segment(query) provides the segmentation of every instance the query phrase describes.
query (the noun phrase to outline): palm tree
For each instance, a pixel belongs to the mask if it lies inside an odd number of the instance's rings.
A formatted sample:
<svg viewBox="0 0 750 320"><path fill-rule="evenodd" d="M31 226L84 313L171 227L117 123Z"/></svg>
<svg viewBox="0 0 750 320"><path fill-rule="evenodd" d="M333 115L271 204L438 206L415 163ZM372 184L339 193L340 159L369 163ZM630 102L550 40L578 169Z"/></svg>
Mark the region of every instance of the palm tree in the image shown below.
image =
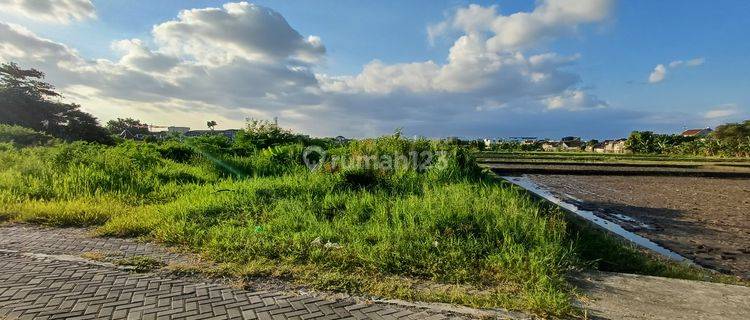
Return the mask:
<svg viewBox="0 0 750 320"><path fill-rule="evenodd" d="M213 131L215 126L217 125L217 122L212 120L207 122L207 125L211 131Z"/></svg>

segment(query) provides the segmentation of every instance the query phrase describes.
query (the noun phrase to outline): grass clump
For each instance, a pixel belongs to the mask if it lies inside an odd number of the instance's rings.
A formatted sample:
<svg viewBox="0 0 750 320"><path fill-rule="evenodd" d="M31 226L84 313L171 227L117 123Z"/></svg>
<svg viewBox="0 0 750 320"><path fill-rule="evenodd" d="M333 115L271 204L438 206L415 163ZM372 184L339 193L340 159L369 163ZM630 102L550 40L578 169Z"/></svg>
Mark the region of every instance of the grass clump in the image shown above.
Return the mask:
<svg viewBox="0 0 750 320"><path fill-rule="evenodd" d="M115 260L114 263L117 265L125 267L135 272L140 273L144 273L153 271L162 267L166 264L160 260L152 257L146 256L134 256L132 257L124 258Z"/></svg>

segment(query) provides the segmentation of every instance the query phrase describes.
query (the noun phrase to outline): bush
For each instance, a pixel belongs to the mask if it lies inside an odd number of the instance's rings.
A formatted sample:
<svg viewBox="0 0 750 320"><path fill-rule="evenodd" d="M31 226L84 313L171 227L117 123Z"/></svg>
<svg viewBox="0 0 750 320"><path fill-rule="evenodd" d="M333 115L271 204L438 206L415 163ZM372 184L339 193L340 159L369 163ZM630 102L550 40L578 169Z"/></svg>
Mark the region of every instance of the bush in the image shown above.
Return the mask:
<svg viewBox="0 0 750 320"><path fill-rule="evenodd" d="M238 132L235 138L235 145L237 148L258 149L264 149L270 147L286 144L293 144L302 142L305 139L301 136L284 129L275 124L268 121L256 120L252 120L247 123L247 128Z"/></svg>
<svg viewBox="0 0 750 320"><path fill-rule="evenodd" d="M190 161L193 157L195 153L193 148L179 141L170 140L163 143L158 146L158 150L160 154L163 158L172 160L176 162L185 163Z"/></svg>
<svg viewBox="0 0 750 320"><path fill-rule="evenodd" d="M6 125L0 124L0 143L10 143L17 147L36 146L45 145L52 141L53 137L44 133L38 132L32 129L14 125Z"/></svg>

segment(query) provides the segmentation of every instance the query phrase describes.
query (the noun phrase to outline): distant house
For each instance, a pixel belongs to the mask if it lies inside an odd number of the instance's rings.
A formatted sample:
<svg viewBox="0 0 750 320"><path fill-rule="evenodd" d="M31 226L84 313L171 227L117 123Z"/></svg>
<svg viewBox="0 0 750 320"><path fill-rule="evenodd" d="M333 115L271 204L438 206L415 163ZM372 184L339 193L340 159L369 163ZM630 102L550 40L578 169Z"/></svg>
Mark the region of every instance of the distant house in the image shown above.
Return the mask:
<svg viewBox="0 0 750 320"><path fill-rule="evenodd" d="M588 152L603 153L607 152L606 151L606 141L602 142L596 142L598 143L592 145L588 145L585 150Z"/></svg>
<svg viewBox="0 0 750 320"><path fill-rule="evenodd" d="M561 146L561 143L556 141L547 141L542 144L542 150L545 151L551 152L552 151L559 151Z"/></svg>
<svg viewBox="0 0 750 320"><path fill-rule="evenodd" d="M692 129L686 130L680 134L682 135L680 136L687 137L704 137L711 133L713 130L709 128L705 128L703 129Z"/></svg>
<svg viewBox="0 0 750 320"><path fill-rule="evenodd" d="M495 144L497 143L496 140L490 139L483 139L484 145L487 148L491 148L493 144Z"/></svg>
<svg viewBox="0 0 750 320"><path fill-rule="evenodd" d="M563 150L572 151L581 150L583 146L583 144L580 137L577 137L569 136L567 137L563 137L560 142L560 148Z"/></svg>
<svg viewBox="0 0 750 320"><path fill-rule="evenodd" d="M604 152L609 153L625 153L627 152L626 145L626 139L620 139L616 140L609 140L605 142L604 151Z"/></svg>
<svg viewBox="0 0 750 320"><path fill-rule="evenodd" d="M228 129L226 130L191 130L184 133L185 137L194 137L213 134L221 134L231 139L235 139L236 133L240 131L239 129Z"/></svg>

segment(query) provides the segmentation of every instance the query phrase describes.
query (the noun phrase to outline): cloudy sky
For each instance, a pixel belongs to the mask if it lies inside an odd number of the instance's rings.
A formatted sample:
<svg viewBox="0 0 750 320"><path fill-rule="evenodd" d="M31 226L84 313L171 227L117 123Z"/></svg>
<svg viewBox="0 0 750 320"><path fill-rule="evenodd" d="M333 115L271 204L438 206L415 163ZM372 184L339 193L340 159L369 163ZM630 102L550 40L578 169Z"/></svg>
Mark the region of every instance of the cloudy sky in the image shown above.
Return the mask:
<svg viewBox="0 0 750 320"><path fill-rule="evenodd" d="M241 127L245 118L271 119L278 116L281 125L318 136L343 135L353 137L374 136L402 128L406 133L431 137L582 136L589 138L611 138L623 136L635 129L674 132L686 127L703 127L750 118L750 1L553 0L447 1L364 1L344 0L229 2L219 1L49 0L0 0L0 59L43 70L69 101L77 103L103 121L118 117L134 117L154 125L175 125L203 129L207 120L216 120L221 128Z"/></svg>

